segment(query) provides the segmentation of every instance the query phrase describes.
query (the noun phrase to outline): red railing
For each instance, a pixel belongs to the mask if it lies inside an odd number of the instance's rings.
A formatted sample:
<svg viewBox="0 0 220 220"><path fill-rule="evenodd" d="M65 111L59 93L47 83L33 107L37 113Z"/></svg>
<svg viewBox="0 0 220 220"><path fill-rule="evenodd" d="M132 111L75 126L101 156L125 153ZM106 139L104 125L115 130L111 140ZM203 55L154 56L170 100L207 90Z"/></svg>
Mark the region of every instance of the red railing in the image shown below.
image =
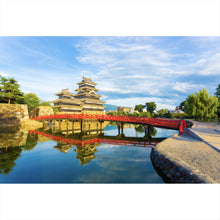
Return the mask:
<svg viewBox="0 0 220 220"><path fill-rule="evenodd" d="M117 116L107 115L87 114L59 114L57 115L50 115L37 117L33 117L30 119L35 120L41 120L60 119L93 119L107 121L113 121L133 123L146 124L156 126L165 127L170 128L177 129L181 130L181 127L186 127L186 125L185 120L162 119L156 118L141 117L129 116Z"/></svg>
<svg viewBox="0 0 220 220"><path fill-rule="evenodd" d="M45 133L35 130L31 130L30 133L36 134L47 137L56 141L59 141L64 143L67 144L79 145L83 147L83 146L96 143L110 144L117 145L135 146L146 147L152 147L159 143L157 142L150 142L136 141L122 140L118 140L106 139L96 138L88 140L83 140L85 141L71 139L60 137Z"/></svg>

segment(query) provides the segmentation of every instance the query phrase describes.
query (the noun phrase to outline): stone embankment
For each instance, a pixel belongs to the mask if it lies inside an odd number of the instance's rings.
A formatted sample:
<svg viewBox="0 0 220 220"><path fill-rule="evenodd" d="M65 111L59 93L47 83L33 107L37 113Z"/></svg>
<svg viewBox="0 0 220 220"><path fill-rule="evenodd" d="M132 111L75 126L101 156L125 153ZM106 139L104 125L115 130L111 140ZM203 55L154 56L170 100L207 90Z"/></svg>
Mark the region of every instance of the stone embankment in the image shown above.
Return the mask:
<svg viewBox="0 0 220 220"><path fill-rule="evenodd" d="M151 155L151 159L155 168L160 176L161 175L165 182L182 183L220 183L220 134L218 131L220 126L218 124L208 123L204 123L194 122L194 126L190 129L186 129L181 137L176 134L171 137L160 143L152 150Z"/></svg>
<svg viewBox="0 0 220 220"><path fill-rule="evenodd" d="M4 129L10 127L10 128L15 127L22 127L26 129L30 129L42 127L42 123L37 121L30 120L29 118L29 114L27 105L17 104L4 104L0 103L0 129ZM46 107L42 106L42 107L37 108L34 113L35 114L39 114L36 116L48 115L53 114L53 109L50 107Z"/></svg>

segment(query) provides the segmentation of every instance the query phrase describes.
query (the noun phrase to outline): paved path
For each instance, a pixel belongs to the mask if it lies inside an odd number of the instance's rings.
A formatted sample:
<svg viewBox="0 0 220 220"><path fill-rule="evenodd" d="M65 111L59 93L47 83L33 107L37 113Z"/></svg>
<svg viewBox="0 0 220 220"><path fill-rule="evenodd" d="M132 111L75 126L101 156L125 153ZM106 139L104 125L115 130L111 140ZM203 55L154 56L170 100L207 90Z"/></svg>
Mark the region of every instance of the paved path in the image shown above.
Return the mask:
<svg viewBox="0 0 220 220"><path fill-rule="evenodd" d="M208 144L209 144L219 150L220 150L220 124L218 123L211 123L197 122L193 121L194 125L192 128L193 131L197 134Z"/></svg>
<svg viewBox="0 0 220 220"><path fill-rule="evenodd" d="M194 122L194 125L192 129L195 132L204 140L202 141L197 139L190 136L186 133L180 136L179 135L175 135L158 144L155 149L161 154L168 158L173 162L189 170L194 174L198 175L204 182L209 183L220 183L220 133L214 129L219 129L220 125L211 123Z"/></svg>

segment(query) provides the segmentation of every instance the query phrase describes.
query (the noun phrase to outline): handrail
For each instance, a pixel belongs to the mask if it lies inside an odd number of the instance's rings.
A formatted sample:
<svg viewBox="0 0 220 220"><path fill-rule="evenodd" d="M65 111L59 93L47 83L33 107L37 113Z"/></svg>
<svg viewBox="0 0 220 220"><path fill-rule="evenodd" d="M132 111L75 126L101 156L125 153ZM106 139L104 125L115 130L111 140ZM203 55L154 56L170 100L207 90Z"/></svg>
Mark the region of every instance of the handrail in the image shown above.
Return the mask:
<svg viewBox="0 0 220 220"><path fill-rule="evenodd" d="M167 127L177 129L187 127L185 120L166 119L156 118L143 117L129 116L114 116L110 115L86 114L59 114L57 115L51 115L35 117L31 117L32 120L43 120L62 119L79 119L83 120L88 119L102 120L107 121L112 121L136 123L145 124L156 126Z"/></svg>

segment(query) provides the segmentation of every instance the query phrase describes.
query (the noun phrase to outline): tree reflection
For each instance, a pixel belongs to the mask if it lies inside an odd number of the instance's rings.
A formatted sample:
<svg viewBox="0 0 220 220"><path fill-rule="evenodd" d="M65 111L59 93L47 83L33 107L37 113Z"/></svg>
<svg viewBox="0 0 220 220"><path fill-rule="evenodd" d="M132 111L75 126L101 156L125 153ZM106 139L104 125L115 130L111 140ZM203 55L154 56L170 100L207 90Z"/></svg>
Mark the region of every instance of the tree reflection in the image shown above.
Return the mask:
<svg viewBox="0 0 220 220"><path fill-rule="evenodd" d="M15 161L19 158L22 151L22 147L20 146L15 146L17 147L1 148L0 149L0 173L2 174L6 174L6 175L12 171L13 170L12 168L16 165Z"/></svg>
<svg viewBox="0 0 220 220"><path fill-rule="evenodd" d="M26 152L27 151L33 150L36 145L37 145L38 141L38 136L39 135L35 134L29 132L27 137L25 146L23 146L23 148Z"/></svg>

